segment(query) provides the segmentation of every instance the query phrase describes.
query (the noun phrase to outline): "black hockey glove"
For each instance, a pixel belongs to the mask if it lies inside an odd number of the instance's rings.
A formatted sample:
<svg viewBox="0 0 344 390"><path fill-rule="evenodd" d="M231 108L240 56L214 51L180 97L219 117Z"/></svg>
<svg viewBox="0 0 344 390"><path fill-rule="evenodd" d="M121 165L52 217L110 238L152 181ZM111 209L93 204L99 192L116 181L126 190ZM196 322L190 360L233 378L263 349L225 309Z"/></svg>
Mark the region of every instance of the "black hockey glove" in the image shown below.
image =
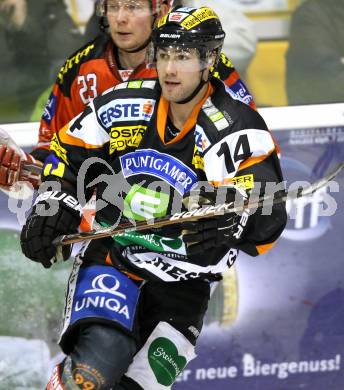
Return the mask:
<svg viewBox="0 0 344 390"><path fill-rule="evenodd" d="M203 253L209 249L223 245L230 247L237 241L236 235L239 223L241 217L235 213L231 213L211 218L200 219L196 222L185 223L182 236L186 246L187 254L191 256L199 253Z"/></svg>
<svg viewBox="0 0 344 390"><path fill-rule="evenodd" d="M191 256L206 252L212 248L224 245L229 247L232 247L242 239L243 227L246 227L247 220L246 215L239 215L235 213L227 213L218 216L201 219L195 222L187 222L182 224L183 229L182 234L182 238L186 245L186 251L189 256ZM198 200L198 207L204 205L215 205L216 194L206 194L202 193ZM233 204L235 203L231 200L234 200L237 192L232 188L220 190L224 192L226 203Z"/></svg>
<svg viewBox="0 0 344 390"><path fill-rule="evenodd" d="M81 220L82 210L81 206L75 198L67 193L56 191L48 191L39 195L31 212L22 230L20 239L22 251L26 257L36 262L40 262L46 268L50 268L52 264L69 258L71 253L71 246L55 247L52 243L57 236L76 232Z"/></svg>

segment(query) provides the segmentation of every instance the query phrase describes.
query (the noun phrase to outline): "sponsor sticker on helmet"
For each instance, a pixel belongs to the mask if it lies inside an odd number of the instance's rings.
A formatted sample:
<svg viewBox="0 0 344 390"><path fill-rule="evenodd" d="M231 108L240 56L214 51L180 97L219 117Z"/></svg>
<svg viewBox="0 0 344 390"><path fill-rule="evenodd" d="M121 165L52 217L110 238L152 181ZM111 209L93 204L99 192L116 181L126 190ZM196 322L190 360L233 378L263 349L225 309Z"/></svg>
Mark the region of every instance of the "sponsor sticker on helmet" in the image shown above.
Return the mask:
<svg viewBox="0 0 344 390"><path fill-rule="evenodd" d="M188 30L193 28L201 23L201 21L193 16L194 15L189 15L181 24L184 28Z"/></svg>
<svg viewBox="0 0 344 390"><path fill-rule="evenodd" d="M168 20L172 22L180 22L190 15L187 13L177 12L173 12L169 14L169 16Z"/></svg>
<svg viewBox="0 0 344 390"><path fill-rule="evenodd" d="M203 21L214 18L217 19L218 19L218 17L216 13L211 8L203 7L198 9L192 14L196 17L201 21Z"/></svg>
<svg viewBox="0 0 344 390"><path fill-rule="evenodd" d="M191 7L179 7L178 10L180 12L185 12L190 13L196 9L197 8Z"/></svg>
<svg viewBox="0 0 344 390"><path fill-rule="evenodd" d="M184 20L181 24L184 28L188 30L191 29L205 21L211 19L218 19L218 17L216 13L211 9L206 7L201 7L203 8L198 9L191 15Z"/></svg>

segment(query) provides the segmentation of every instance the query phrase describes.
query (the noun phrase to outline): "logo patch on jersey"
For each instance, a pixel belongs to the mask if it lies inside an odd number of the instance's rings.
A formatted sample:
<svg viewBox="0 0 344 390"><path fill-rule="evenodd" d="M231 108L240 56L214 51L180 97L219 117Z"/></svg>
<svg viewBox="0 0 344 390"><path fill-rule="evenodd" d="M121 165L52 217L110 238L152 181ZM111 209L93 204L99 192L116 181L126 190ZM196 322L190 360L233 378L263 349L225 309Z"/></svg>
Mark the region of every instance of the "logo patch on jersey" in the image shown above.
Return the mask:
<svg viewBox="0 0 344 390"><path fill-rule="evenodd" d="M42 116L42 119L46 121L49 125L51 122L51 121L55 114L56 110L57 101L57 97L52 92L49 97L47 102L44 108L44 112Z"/></svg>
<svg viewBox="0 0 344 390"><path fill-rule="evenodd" d="M46 159L43 168L43 175L46 177L50 175L54 175L62 178L64 174L65 170L65 164L60 161L55 154L50 154Z"/></svg>
<svg viewBox="0 0 344 390"><path fill-rule="evenodd" d="M135 80L128 82L127 88L136 89L138 89L142 87L143 81L139 80Z"/></svg>
<svg viewBox="0 0 344 390"><path fill-rule="evenodd" d="M113 267L103 266L93 266L81 268L79 272L73 299L71 319L71 325L79 320L87 318L101 318L119 323L127 329L132 330L139 294L139 290L135 284L127 277Z"/></svg>
<svg viewBox="0 0 344 390"><path fill-rule="evenodd" d="M143 80L138 83L132 84L129 87L130 82L124 82L119 84L114 87L110 88L116 90L129 88L143 88L154 89L157 82L153 80Z"/></svg>
<svg viewBox="0 0 344 390"><path fill-rule="evenodd" d="M111 129L110 134L110 155L117 151L123 151L129 147L133 147L137 148L139 145L147 128L147 126L138 125L140 126L131 126L115 127Z"/></svg>
<svg viewBox="0 0 344 390"><path fill-rule="evenodd" d="M230 94L233 99L238 100L248 105L250 104L250 103L253 99L246 87L241 81L242 80L239 80L229 87L225 85L226 92Z"/></svg>
<svg viewBox="0 0 344 390"><path fill-rule="evenodd" d="M218 131L220 131L224 129L229 126L229 123L222 112L216 108L213 104L211 100L211 98L208 98L204 104L202 108L204 112L214 124Z"/></svg>
<svg viewBox="0 0 344 390"><path fill-rule="evenodd" d="M185 256L186 252L184 243L180 237L172 238L163 237L155 234L145 234L138 232L132 232L128 233L122 233L117 235L112 238L123 247L136 245L143 247L152 251L162 253L171 252L179 254Z"/></svg>
<svg viewBox="0 0 344 390"><path fill-rule="evenodd" d="M173 384L175 380L187 364L187 360L182 351L178 351L177 347L172 340L164 337L159 337L152 341L149 347L148 354L148 358L149 364L156 378L158 383L164 386L169 387Z"/></svg>
<svg viewBox="0 0 344 390"><path fill-rule="evenodd" d="M66 149L62 147L56 134L54 134L50 144L50 150L55 152L55 153L62 161L68 165L67 152L67 150Z"/></svg>
<svg viewBox="0 0 344 390"><path fill-rule="evenodd" d="M149 99L140 98L136 99L117 99L101 107L98 111L98 115L101 122L106 129L112 126L114 122L123 120L124 121L136 121L141 120L148 121L151 119L154 109L155 104L155 100Z"/></svg>
<svg viewBox="0 0 344 390"><path fill-rule="evenodd" d="M191 190L197 182L197 176L191 169L182 162L174 157L151 149L145 149L143 150L137 150L120 157L123 174L125 178L138 174L148 174L160 178L169 184L182 195Z"/></svg>
<svg viewBox="0 0 344 390"><path fill-rule="evenodd" d="M121 78L123 81L127 81L132 73L133 73L133 70L132 69L128 69L122 70L118 69L119 75L120 73Z"/></svg>
<svg viewBox="0 0 344 390"><path fill-rule="evenodd" d="M192 164L196 169L200 169L200 170L204 171L204 160L200 154L199 150L198 150L197 146L195 146L194 151L192 162Z"/></svg>
<svg viewBox="0 0 344 390"><path fill-rule="evenodd" d="M162 192L157 192L147 188L142 187L136 184L134 184L124 200L124 206L123 215L128 218L140 221L161 217L166 215L167 210L169 202L169 195Z"/></svg>
<svg viewBox="0 0 344 390"><path fill-rule="evenodd" d="M211 144L208 138L205 133L203 128L197 124L195 128L194 135L195 133L195 143L197 148L200 153L204 153L211 145Z"/></svg>
<svg viewBox="0 0 344 390"><path fill-rule="evenodd" d="M242 188L247 190L249 189L253 189L254 187L254 178L253 174L250 174L246 175L234 177L229 181L232 183L237 187Z"/></svg>

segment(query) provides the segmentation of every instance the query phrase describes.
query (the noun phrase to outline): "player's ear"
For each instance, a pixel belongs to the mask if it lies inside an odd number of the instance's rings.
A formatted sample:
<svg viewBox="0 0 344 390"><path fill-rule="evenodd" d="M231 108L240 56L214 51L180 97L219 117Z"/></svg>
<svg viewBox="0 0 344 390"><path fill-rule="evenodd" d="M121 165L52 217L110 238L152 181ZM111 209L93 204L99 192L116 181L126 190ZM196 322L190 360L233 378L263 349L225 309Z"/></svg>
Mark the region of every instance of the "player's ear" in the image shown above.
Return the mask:
<svg viewBox="0 0 344 390"><path fill-rule="evenodd" d="M213 67L215 65L216 57L216 53L214 50L209 56L207 59L207 64L209 68Z"/></svg>
<svg viewBox="0 0 344 390"><path fill-rule="evenodd" d="M163 2L160 7L159 18L164 17L162 16L166 15L169 10L169 6L167 2Z"/></svg>

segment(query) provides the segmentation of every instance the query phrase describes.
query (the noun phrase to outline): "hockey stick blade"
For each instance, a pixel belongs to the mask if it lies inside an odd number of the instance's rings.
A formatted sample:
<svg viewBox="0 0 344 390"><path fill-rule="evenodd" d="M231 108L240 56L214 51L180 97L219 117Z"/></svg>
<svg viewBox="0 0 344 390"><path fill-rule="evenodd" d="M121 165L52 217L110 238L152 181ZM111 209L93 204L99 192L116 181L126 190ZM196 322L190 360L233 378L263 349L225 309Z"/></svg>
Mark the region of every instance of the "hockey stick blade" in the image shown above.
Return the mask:
<svg viewBox="0 0 344 390"><path fill-rule="evenodd" d="M130 222L104 228L91 230L92 231L73 234L59 236L53 242L54 245L67 245L87 240L92 240L116 235L125 233L136 232L159 228L184 222L189 222L196 221L203 218L208 218L227 213L240 213L247 209L256 209L265 206L273 205L285 202L287 200L297 199L303 197L309 196L326 185L337 176L344 167L344 160L331 172L327 175L311 184L305 187L301 187L291 191L285 192L282 196L278 197L271 195L263 196L252 202L246 201L239 206L231 204L225 203L214 206L204 206L191 211L182 212L152 220L142 221L136 221L134 225Z"/></svg>

